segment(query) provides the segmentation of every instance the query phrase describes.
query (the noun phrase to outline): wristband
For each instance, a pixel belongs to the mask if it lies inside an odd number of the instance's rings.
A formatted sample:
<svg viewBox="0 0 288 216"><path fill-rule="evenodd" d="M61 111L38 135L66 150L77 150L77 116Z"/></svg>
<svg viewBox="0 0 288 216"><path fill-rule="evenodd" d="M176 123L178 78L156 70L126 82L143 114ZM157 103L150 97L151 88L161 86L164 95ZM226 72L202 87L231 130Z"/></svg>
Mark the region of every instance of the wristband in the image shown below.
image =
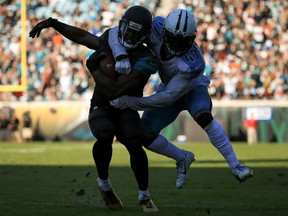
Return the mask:
<svg viewBox="0 0 288 216"><path fill-rule="evenodd" d="M116 57L115 60L118 61L128 58L128 55L120 55Z"/></svg>

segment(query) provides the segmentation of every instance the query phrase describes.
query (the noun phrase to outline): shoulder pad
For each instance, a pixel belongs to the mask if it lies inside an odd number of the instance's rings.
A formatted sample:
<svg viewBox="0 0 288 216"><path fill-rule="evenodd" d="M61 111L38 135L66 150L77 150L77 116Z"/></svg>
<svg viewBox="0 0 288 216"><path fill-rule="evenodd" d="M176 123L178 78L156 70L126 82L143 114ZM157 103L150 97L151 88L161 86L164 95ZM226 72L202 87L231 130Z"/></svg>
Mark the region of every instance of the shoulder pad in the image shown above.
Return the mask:
<svg viewBox="0 0 288 216"><path fill-rule="evenodd" d="M152 56L145 56L147 57L143 57L139 59L138 59L132 67L133 70L136 70L141 73L148 77L152 74L155 74L157 72L158 68L158 62L156 58Z"/></svg>
<svg viewBox="0 0 288 216"><path fill-rule="evenodd" d="M165 20L165 18L161 16L158 16L153 19L152 31L158 35L160 35L158 36L162 35L163 28Z"/></svg>
<svg viewBox="0 0 288 216"><path fill-rule="evenodd" d="M153 20L153 25L159 25L163 26L164 24L165 18L162 16L156 16Z"/></svg>

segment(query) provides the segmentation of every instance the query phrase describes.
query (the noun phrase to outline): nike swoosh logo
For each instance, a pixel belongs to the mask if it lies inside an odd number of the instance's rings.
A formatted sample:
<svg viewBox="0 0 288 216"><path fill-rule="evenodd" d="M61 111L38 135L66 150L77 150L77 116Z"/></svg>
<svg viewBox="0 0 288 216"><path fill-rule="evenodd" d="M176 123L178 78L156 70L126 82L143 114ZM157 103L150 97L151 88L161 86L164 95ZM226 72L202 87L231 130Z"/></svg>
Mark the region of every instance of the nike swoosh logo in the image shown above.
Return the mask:
<svg viewBox="0 0 288 216"><path fill-rule="evenodd" d="M184 163L184 172L182 173L186 174L187 173L186 166Z"/></svg>

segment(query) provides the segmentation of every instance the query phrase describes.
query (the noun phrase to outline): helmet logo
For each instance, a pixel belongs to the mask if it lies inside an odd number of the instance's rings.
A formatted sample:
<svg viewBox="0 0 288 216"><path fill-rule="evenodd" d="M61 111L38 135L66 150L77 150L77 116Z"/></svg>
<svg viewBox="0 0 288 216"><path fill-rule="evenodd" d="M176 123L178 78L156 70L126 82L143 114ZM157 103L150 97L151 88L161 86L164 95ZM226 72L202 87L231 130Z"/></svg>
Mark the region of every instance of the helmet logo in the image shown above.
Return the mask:
<svg viewBox="0 0 288 216"><path fill-rule="evenodd" d="M176 29L175 27L176 32L180 31L180 27L182 16L182 14L183 10L181 10L179 15L177 16L179 17L177 22ZM186 10L186 13L185 22L183 28L183 32L184 34L187 30L188 20L188 15Z"/></svg>
<svg viewBox="0 0 288 216"><path fill-rule="evenodd" d="M128 23L129 28L135 30L136 31L140 31L142 29L142 25L134 22L133 21L129 21L129 25Z"/></svg>

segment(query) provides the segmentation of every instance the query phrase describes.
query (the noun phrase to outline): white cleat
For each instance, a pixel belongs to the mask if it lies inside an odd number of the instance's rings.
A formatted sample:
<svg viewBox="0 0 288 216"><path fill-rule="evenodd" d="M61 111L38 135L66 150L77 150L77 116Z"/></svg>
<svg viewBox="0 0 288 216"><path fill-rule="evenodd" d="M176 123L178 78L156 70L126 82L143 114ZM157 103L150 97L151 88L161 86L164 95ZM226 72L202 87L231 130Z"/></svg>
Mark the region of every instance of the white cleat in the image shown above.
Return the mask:
<svg viewBox="0 0 288 216"><path fill-rule="evenodd" d="M186 151L185 152L185 159L176 163L177 174L176 183L176 188L180 189L185 185L187 180L188 180L188 173L190 166L195 160L195 156L192 152Z"/></svg>
<svg viewBox="0 0 288 216"><path fill-rule="evenodd" d="M232 168L231 171L234 177L241 183L245 181L247 179L253 177L253 170L239 163L236 167Z"/></svg>

